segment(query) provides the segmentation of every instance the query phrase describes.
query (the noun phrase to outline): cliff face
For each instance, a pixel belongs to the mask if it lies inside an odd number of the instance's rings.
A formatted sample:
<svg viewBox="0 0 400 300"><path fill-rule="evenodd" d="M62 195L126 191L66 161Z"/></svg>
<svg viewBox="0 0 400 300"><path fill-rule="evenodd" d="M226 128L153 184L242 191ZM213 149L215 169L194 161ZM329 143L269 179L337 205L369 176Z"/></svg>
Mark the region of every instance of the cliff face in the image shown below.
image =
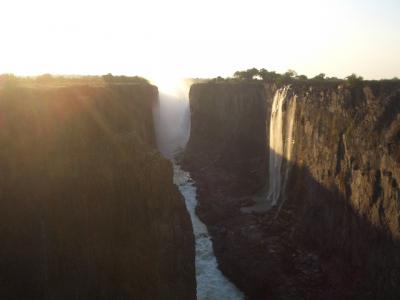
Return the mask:
<svg viewBox="0 0 400 300"><path fill-rule="evenodd" d="M265 100L267 92L262 84L227 84L196 84L191 87L190 92L191 128L191 136L186 147L184 162L188 163L195 169L207 170L218 169L218 173L214 174L216 180L230 186L232 190L237 186L233 184L239 178L229 178L239 176L244 180L249 179L243 186L248 191L254 191L264 186L266 174L265 169L261 168L266 162L266 149L265 145L267 104Z"/></svg>
<svg viewBox="0 0 400 300"><path fill-rule="evenodd" d="M104 87L74 86L54 88L11 88L0 90L0 167L2 171L0 177L0 238L2 242L0 249L0 299L195 299L194 245L191 223L178 190L173 184L171 164L160 156L155 147L152 106L157 99L157 89L149 85L115 85Z"/></svg>
<svg viewBox="0 0 400 300"><path fill-rule="evenodd" d="M328 89L319 88L306 91L294 88L293 93L298 95L298 108L295 117L293 163L292 177L287 192L287 200L297 207L298 219L295 226L297 236L309 246L317 249L322 253L334 253L339 255L351 270L356 270L361 274L353 276L353 288L359 289L360 297L366 298L371 297L390 299L400 296L400 250L399 246L400 230L400 192L398 184L400 177L400 89L398 85L388 89L365 85L364 87Z"/></svg>
<svg viewBox="0 0 400 300"><path fill-rule="evenodd" d="M343 298L378 299L394 299L400 295L399 270L400 253L399 240L400 201L399 197L400 131L400 86L371 82L358 87L294 85L289 91L282 107L283 120L287 120L289 103L297 102L294 114L290 163L283 158L281 177L283 181L280 201L276 207L267 213L245 214L240 209L268 196L261 187L268 182L269 128L272 101L276 88L268 85L264 89L253 84L228 85L208 84L194 86L191 91L192 131L184 162L199 184L199 214L210 228L221 269L252 299L274 298L281 299L334 299ZM198 166L195 160L212 162L218 155L226 157L217 140L225 142L223 149L231 149L230 157L223 163L216 162L206 169ZM209 147L203 140L216 135L213 124L224 123L223 130ZM236 167L237 161L251 162L254 158L258 162L245 169ZM288 123L283 122L283 139L286 144ZM258 102L252 101L257 90L263 90ZM217 175L222 171L225 176L222 180ZM261 129L253 124L263 124L265 128ZM260 190L257 196L253 194L256 188ZM255 137L250 142L246 136ZM223 106L209 103L225 103ZM241 120L235 128L235 120ZM288 177L284 173L288 167Z"/></svg>

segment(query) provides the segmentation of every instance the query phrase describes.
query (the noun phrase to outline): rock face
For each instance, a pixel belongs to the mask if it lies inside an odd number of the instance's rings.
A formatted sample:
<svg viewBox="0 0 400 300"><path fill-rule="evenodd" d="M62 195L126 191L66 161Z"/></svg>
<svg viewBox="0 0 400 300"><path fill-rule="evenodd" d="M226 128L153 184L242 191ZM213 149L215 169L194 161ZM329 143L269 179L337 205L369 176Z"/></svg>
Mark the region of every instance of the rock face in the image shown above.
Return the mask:
<svg viewBox="0 0 400 300"><path fill-rule="evenodd" d="M159 155L155 147L152 107L158 96L157 88L150 85L130 85L126 84L102 87L76 86L45 88L11 88L0 90L0 193L0 241L0 299L195 299L194 245L190 219L177 188L173 185L171 164Z"/></svg>
<svg viewBox="0 0 400 300"><path fill-rule="evenodd" d="M360 298L396 299L400 294L400 250L399 246L400 230L400 192L398 184L400 177L400 85L387 87L382 84L368 84L350 89L340 86L336 89L312 89L308 91L294 90L298 97L299 106L296 113L295 140L293 162L296 166L293 171L287 200L299 208L295 234L309 246L316 249L321 253L331 253L342 257L350 272L357 270L358 274L353 274L352 291Z"/></svg>
<svg viewBox="0 0 400 300"><path fill-rule="evenodd" d="M279 204L267 213L257 214L243 214L239 208L251 205L255 199L266 196L266 189L262 190L262 185L267 183L269 130L272 100L277 87L252 84L201 84L193 86L190 95L192 119L192 131L184 162L199 185L199 214L209 227L222 271L228 276L252 299L355 299L397 299L400 295L400 235L400 192L398 184L400 177L400 87L398 83L366 82L362 85L350 87L342 85L293 85L287 95L286 104L296 97L297 106L294 114L293 143L290 162L283 162L284 169L290 166ZM200 168L206 160L211 163L207 168ZM216 132L214 125L222 123L221 129ZM287 114L287 105L283 105L283 115ZM247 168L239 165L243 161ZM253 195L258 188L258 195Z"/></svg>
<svg viewBox="0 0 400 300"><path fill-rule="evenodd" d="M191 87L190 92L191 128L191 136L186 148L184 161L190 164L196 170L218 169L218 180L226 185L230 185L230 189L234 189L237 178L229 178L229 176L240 176L242 180L249 179L247 183L242 186L248 191L254 191L261 188L265 184L266 170L259 167L265 165L266 153L265 141L266 133L267 104L265 100L267 92L263 84L256 83L250 84L227 84L196 84Z"/></svg>

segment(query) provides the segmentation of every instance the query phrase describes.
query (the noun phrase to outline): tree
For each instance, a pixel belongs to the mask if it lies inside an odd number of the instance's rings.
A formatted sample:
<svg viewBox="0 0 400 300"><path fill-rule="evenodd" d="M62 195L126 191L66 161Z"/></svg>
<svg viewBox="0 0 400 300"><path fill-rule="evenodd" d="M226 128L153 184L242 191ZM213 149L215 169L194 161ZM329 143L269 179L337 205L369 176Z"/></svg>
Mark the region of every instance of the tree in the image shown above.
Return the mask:
<svg viewBox="0 0 400 300"><path fill-rule="evenodd" d="M109 83L120 84L127 83L131 84L132 83L147 84L149 83L148 80L139 76L131 76L119 75L115 76L110 73L107 74L102 76L104 82Z"/></svg>
<svg viewBox="0 0 400 300"><path fill-rule="evenodd" d="M313 78L313 79L318 80L324 80L326 75L324 74L326 73L321 73L319 74L314 77Z"/></svg>
<svg viewBox="0 0 400 300"><path fill-rule="evenodd" d="M110 73L107 74L102 76L103 80L107 83L109 83L113 81L114 76Z"/></svg>
<svg viewBox="0 0 400 300"><path fill-rule="evenodd" d="M261 79L265 80L267 79L270 72L264 68L263 68L259 70L258 74L261 78Z"/></svg>
<svg viewBox="0 0 400 300"><path fill-rule="evenodd" d="M256 76L259 74L259 70L255 68L251 68L243 71L237 71L234 73L234 77L238 79L247 80L253 80L255 76Z"/></svg>
<svg viewBox="0 0 400 300"><path fill-rule="evenodd" d="M363 80L363 77L359 76L354 73L352 73L352 74L346 77L347 83L351 86L357 86L361 84Z"/></svg>
<svg viewBox="0 0 400 300"><path fill-rule="evenodd" d="M297 76L297 72L293 70L290 69L282 75L286 78L292 78L296 76Z"/></svg>
<svg viewBox="0 0 400 300"><path fill-rule="evenodd" d="M259 70L258 75L263 81L270 82L277 80L278 76L279 77L281 76L274 71L269 71L263 68Z"/></svg>
<svg viewBox="0 0 400 300"><path fill-rule="evenodd" d="M302 80L306 80L309 78L305 75L299 75L295 77L297 78L295 79Z"/></svg>
<svg viewBox="0 0 400 300"><path fill-rule="evenodd" d="M277 74L274 72L270 72L266 69L263 68L258 71L258 76L264 81L270 81L274 80L274 78L273 74Z"/></svg>

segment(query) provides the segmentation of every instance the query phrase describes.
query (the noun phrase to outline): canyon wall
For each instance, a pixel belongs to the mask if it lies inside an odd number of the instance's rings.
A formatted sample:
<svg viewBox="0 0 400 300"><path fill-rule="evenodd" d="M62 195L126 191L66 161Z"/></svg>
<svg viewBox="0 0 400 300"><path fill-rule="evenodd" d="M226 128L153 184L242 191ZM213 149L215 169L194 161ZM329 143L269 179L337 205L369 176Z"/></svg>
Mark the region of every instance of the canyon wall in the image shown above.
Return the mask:
<svg viewBox="0 0 400 300"><path fill-rule="evenodd" d="M145 84L124 84L104 86L27 87L8 87L0 90L0 215L2 221L0 227L0 299L195 299L194 241L191 223L182 198L172 180L172 168L170 162L161 157L155 147L152 108L158 97L157 87Z"/></svg>
<svg viewBox="0 0 400 300"><path fill-rule="evenodd" d="M349 278L352 278L351 289L357 298L394 299L400 295L400 239L400 192L398 184L400 177L400 85L387 86L382 83L369 83L346 89L342 84L336 88L294 88L292 93L297 95L298 107L295 118L293 157L291 162L294 166L287 192L288 205L294 205L298 214L293 235L308 246L328 256L333 254L342 258L347 268Z"/></svg>
<svg viewBox="0 0 400 300"><path fill-rule="evenodd" d="M216 180L230 186L230 190L235 189L237 180L249 180L241 186L247 191L255 191L259 189L265 184L266 169L262 167L266 165L266 156L267 150L265 146L266 129L266 116L270 110L265 100L268 92L262 83L232 84L228 83L212 84L194 84L190 90L191 132L184 156L184 163L190 164L195 170L219 170L214 175ZM229 178L232 176L240 178Z"/></svg>
<svg viewBox="0 0 400 300"><path fill-rule="evenodd" d="M193 85L190 95L192 119L191 137L183 160L199 185L199 214L209 227L221 268L252 300L268 297L275 299L394 299L400 295L400 250L399 245L400 195L399 191L400 149L400 87L398 83L366 82L352 86L344 84L315 84L311 83L293 84L286 96L282 108L284 120L289 112L288 106L296 97L291 144L290 162L284 159L281 174L274 174L283 178L281 199L273 209L262 213L246 213L242 210L267 197L268 186L269 126L273 96L277 90L276 86L257 83L211 83ZM283 140L289 138L285 134L288 124L283 124ZM204 162L210 162L209 168L200 167ZM245 167L240 165L241 161L249 164ZM288 177L283 175L289 167ZM217 176L221 171L223 178Z"/></svg>

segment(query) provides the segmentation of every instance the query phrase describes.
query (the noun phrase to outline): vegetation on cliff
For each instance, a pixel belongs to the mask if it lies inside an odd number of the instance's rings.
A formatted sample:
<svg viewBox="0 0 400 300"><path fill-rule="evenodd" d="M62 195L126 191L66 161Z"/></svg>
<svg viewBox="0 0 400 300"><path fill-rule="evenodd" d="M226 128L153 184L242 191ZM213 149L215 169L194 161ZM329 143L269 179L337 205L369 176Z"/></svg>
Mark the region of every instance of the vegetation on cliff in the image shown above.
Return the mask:
<svg viewBox="0 0 400 300"><path fill-rule="evenodd" d="M65 86L80 85L103 86L107 84L149 84L148 80L139 76L115 76L109 73L101 76L74 76L45 74L37 76L17 76L13 74L0 74L0 88L21 87L23 86L28 87Z"/></svg>
<svg viewBox="0 0 400 300"><path fill-rule="evenodd" d="M329 86L333 87L342 84L346 85L347 87L354 88L360 87L367 83L372 84L396 85L400 84L400 80L396 77L391 79L373 80L364 80L363 77L353 73L343 79L335 77L327 77L325 73L321 73L309 79L306 75L301 75L293 70L289 70L283 74L268 70L264 68L259 69L253 68L244 70L236 71L233 75L233 77L218 77L207 80L205 82L216 83L227 83L248 82L259 81L280 86L289 84L294 85L305 85L317 87L320 86Z"/></svg>

